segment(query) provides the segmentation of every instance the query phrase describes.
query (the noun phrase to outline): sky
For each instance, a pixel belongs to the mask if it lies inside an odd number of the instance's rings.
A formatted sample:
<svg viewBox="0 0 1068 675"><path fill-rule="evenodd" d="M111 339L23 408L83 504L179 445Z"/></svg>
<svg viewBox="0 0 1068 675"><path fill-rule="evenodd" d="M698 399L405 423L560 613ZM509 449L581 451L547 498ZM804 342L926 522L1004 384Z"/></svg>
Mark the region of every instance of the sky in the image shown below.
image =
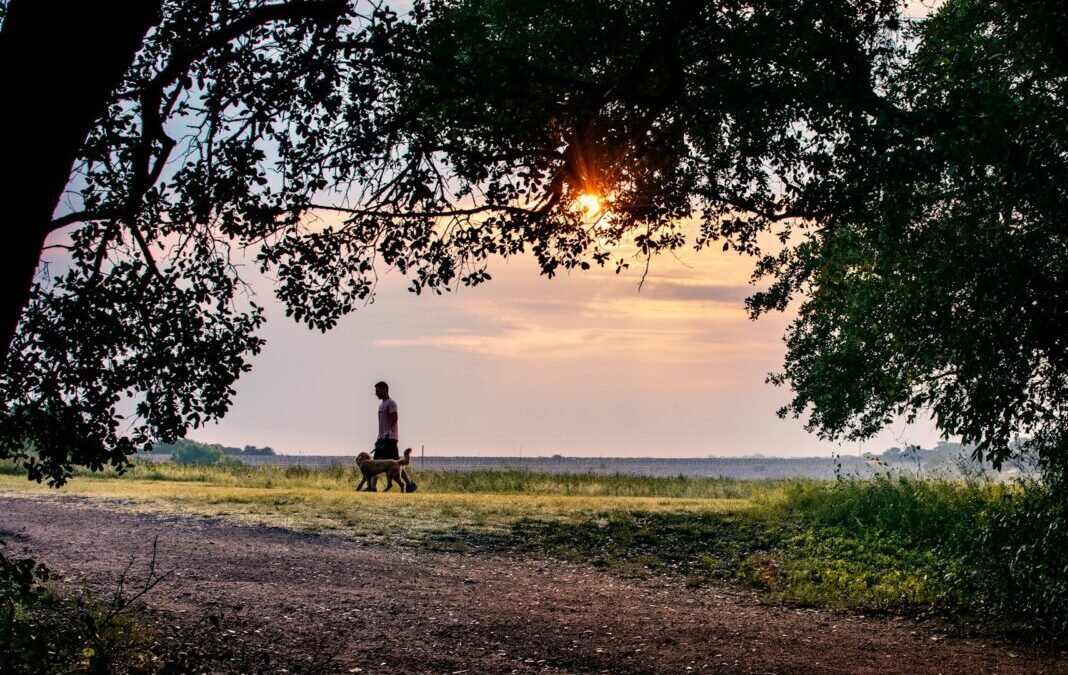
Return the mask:
<svg viewBox="0 0 1068 675"><path fill-rule="evenodd" d="M821 456L876 451L906 443L933 445L939 438L932 424L899 425L865 444L822 442L804 430L801 420L779 420L774 411L789 399L789 391L764 383L767 373L780 367L785 348L781 339L790 315L773 315L751 322L743 307L753 260L713 248L699 253L688 249L654 259L644 286L638 291L643 265L636 260L623 274L597 268L552 279L541 277L532 258L492 261L490 283L440 296L411 294L399 273L384 274L374 302L357 310L326 335L287 320L264 279L257 283L257 302L268 304L267 345L238 384L233 410L218 424L190 433L193 439L230 445L269 445L286 454L351 454L372 447L377 430L374 382L386 380L399 407L401 445L434 455L526 455L691 457L744 455Z"/></svg>

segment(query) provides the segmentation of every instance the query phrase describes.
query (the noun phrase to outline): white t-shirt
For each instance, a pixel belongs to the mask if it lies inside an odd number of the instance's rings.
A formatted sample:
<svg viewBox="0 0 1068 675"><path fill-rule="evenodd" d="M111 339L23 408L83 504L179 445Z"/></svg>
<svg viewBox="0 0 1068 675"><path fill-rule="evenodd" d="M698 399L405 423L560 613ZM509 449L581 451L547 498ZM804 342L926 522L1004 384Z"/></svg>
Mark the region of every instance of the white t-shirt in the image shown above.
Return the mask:
<svg viewBox="0 0 1068 675"><path fill-rule="evenodd" d="M398 408L396 403L392 398L387 398L381 401L378 410L378 423L379 427L378 434L378 438L385 438L398 439L398 429L397 422L390 419L390 413L397 414Z"/></svg>

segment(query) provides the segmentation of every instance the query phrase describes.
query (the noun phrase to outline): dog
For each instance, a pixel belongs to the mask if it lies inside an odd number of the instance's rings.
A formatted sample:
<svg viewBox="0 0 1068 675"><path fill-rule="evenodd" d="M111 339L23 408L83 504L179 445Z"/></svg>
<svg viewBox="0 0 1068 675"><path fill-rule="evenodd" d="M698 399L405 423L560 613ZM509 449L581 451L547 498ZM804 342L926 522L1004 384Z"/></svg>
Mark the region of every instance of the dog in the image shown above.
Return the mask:
<svg viewBox="0 0 1068 675"><path fill-rule="evenodd" d="M399 460L389 459L372 459L369 453L363 451L357 456L356 463L363 477L355 490L360 491L366 484L366 491L372 492L377 491L376 487L377 477L385 472L387 479L387 486L384 491L389 491L395 482L401 487L402 491L409 491L408 486L411 481L402 473L402 467L410 464L411 448L407 448L404 452L404 458Z"/></svg>

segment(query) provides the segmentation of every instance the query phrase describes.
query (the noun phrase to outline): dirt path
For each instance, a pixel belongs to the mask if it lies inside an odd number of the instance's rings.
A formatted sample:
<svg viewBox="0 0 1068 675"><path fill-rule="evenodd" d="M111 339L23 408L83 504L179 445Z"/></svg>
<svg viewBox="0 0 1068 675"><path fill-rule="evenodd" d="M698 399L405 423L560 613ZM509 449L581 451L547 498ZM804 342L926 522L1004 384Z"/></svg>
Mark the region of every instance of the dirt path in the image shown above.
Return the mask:
<svg viewBox="0 0 1068 675"><path fill-rule="evenodd" d="M975 640L945 638L911 622L766 606L743 594L711 589L689 590L673 584L624 580L582 566L485 556L468 556L366 546L350 540L270 528L241 526L213 519L116 512L96 503L0 497L0 535L16 553L24 549L62 573L67 581L107 588L133 555L145 566L157 534L160 567L176 569L173 576L146 599L151 612L174 629L231 645L234 653L277 655L265 672L302 671L318 663L325 672L458 673L608 672L613 673L945 673L1068 673L1068 657Z"/></svg>

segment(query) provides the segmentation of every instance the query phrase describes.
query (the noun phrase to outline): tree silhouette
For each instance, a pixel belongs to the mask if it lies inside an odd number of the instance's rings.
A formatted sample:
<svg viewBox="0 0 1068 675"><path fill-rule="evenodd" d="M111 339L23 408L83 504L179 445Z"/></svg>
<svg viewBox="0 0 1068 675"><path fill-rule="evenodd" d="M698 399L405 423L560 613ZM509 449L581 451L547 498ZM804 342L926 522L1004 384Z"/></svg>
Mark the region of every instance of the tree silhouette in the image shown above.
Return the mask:
<svg viewBox="0 0 1068 675"><path fill-rule="evenodd" d="M799 314L788 331L785 367L772 381L791 386L796 396L782 413L809 416L810 426L829 437L867 438L885 427L896 414L913 418L930 410L940 430L976 445L974 455L999 465L1021 447L1037 450L1042 467L1068 479L1068 230L1063 222L1068 204L1068 52L1058 36L1068 25L1068 8L1060 3L948 1L917 35L906 68L887 82L888 92L915 121L878 136L869 154L841 149L836 157L842 177L838 189L856 195L856 205L836 218L835 227L790 248L761 268L777 279L770 292L750 299L755 313L782 306L791 293L803 293ZM1023 447L1012 442L1021 434L1033 436Z"/></svg>
<svg viewBox="0 0 1068 675"><path fill-rule="evenodd" d="M33 0L6 2L0 37L0 81L7 98L2 110L9 139L22 134L31 144L5 143L0 213L10 232L9 245L4 247L3 364L0 380L5 406L0 421L0 454L22 459L31 477L62 484L74 464L123 466L129 453L153 438L170 439L228 409L232 383L262 343L253 333L263 319L259 308L238 298L240 282L229 260L229 247L248 242L253 222L263 225L280 210L255 194L270 165L260 144L276 142L299 115L323 115L318 98L327 83L338 84L337 66L349 56L347 40L359 41L360 22L374 23L339 0L297 0L285 2L165 1L63 3ZM45 240L65 254L33 278ZM236 225L247 216L249 229Z"/></svg>
<svg viewBox="0 0 1068 675"><path fill-rule="evenodd" d="M99 2L61 3L44 0L38 2L17 0L9 7L7 2L0 3L4 15L0 38L0 91L4 92L5 104L0 107L0 122L5 138L0 159L0 219L7 227L0 268L0 282L4 291L0 300L0 337L5 353L29 293L45 239L53 228L52 217L84 140L98 118L104 114L112 91L120 84L150 27L158 20L159 2Z"/></svg>

